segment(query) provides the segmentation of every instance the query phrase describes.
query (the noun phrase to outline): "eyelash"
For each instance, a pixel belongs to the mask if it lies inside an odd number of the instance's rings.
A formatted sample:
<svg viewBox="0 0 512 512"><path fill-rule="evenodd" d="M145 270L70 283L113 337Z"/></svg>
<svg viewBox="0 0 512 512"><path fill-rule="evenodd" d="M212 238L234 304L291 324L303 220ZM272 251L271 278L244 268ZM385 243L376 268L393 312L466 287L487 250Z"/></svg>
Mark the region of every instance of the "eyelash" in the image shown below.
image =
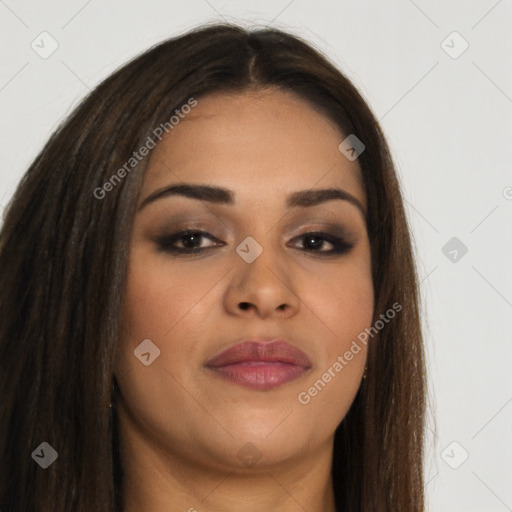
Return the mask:
<svg viewBox="0 0 512 512"><path fill-rule="evenodd" d="M174 254L191 255L201 253L214 247L194 248L179 248L174 246L175 242L192 235L210 239L215 240L213 236L204 231L187 229L173 234L160 237L157 241L160 250L164 252ZM321 257L326 256L341 255L349 252L355 245L355 243L346 241L342 238L319 231L311 231L303 234L296 238L304 239L310 237L330 243L335 247L328 251L320 251L308 249L301 249L307 252L314 253L318 253Z"/></svg>

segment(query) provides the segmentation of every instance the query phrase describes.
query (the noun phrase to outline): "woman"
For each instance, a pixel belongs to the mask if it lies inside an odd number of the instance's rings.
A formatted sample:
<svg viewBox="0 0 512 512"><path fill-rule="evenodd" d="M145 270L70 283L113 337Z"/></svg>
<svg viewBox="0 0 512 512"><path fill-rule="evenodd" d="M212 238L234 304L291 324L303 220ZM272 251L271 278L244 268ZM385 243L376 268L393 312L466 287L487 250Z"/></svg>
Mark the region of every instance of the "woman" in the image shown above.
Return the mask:
<svg viewBox="0 0 512 512"><path fill-rule="evenodd" d="M97 87L56 131L23 178L6 211L0 242L1 465L0 509L4 512L235 510L424 511L422 470L425 384L417 279L400 189L386 142L377 122L357 90L324 56L296 37L274 29L251 31L232 25L204 26L158 45L121 68Z"/></svg>

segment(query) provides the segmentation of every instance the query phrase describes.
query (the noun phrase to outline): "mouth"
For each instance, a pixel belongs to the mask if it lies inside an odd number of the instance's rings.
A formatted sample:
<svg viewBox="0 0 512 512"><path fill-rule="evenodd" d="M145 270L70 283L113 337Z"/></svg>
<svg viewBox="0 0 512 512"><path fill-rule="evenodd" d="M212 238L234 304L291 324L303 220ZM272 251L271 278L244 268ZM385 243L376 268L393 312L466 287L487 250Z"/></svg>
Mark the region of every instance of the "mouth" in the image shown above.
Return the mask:
<svg viewBox="0 0 512 512"><path fill-rule="evenodd" d="M205 365L207 369L211 370L221 377L233 383L253 389L262 390L272 389L299 378L305 374L312 366L311 362L304 352L282 340L274 340L270 342L251 340L233 346L210 359Z"/></svg>

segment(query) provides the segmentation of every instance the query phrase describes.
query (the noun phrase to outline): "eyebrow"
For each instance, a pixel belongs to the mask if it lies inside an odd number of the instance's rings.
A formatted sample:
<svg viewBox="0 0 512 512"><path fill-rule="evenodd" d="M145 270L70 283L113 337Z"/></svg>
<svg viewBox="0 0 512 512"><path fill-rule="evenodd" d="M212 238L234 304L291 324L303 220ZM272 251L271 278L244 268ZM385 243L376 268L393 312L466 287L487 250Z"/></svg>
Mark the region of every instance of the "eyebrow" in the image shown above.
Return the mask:
<svg viewBox="0 0 512 512"><path fill-rule="evenodd" d="M149 204L161 199L173 196L180 196L220 204L234 205L235 201L233 192L228 189L216 186L183 183L165 187L157 190L144 199L139 208L139 211ZM290 208L299 207L312 207L331 200L341 200L346 201L357 207L366 219L366 212L361 202L353 195L339 188L326 188L324 189L313 189L294 192L287 197L286 206Z"/></svg>

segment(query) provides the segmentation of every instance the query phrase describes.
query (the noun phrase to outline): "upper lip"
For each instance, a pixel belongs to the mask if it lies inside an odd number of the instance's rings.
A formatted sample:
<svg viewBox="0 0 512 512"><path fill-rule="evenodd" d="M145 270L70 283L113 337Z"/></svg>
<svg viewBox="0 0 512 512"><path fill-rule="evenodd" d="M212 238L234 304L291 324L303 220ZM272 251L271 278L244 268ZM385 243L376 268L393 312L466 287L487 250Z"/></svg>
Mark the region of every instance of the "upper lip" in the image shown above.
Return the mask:
<svg viewBox="0 0 512 512"><path fill-rule="evenodd" d="M283 340L279 339L275 339L271 341L249 340L233 345L207 361L206 367L220 367L232 364L249 361L274 362L279 362L292 364L308 368L311 367L311 362L308 357L304 352Z"/></svg>

